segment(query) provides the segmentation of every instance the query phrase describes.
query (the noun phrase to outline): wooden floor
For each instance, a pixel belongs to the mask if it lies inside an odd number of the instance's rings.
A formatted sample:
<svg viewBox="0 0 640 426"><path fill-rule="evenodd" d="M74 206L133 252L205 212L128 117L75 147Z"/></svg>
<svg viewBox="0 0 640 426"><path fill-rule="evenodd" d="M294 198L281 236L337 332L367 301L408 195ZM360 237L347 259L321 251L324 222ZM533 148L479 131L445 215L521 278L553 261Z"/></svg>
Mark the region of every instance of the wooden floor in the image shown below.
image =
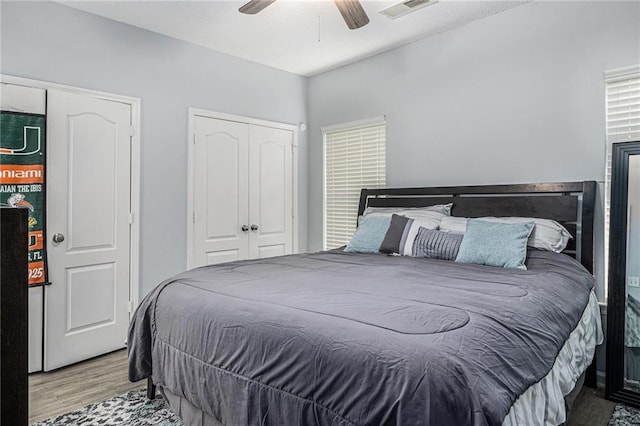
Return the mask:
<svg viewBox="0 0 640 426"><path fill-rule="evenodd" d="M31 423L69 412L81 407L146 386L146 380L131 384L127 378L127 357L126 350L121 350L47 373L34 373L29 376L29 419Z"/></svg>
<svg viewBox="0 0 640 426"><path fill-rule="evenodd" d="M585 386L574 403L570 418L566 425L569 426L603 426L607 425L609 420L616 405L614 402L604 399L604 391L602 388L594 389Z"/></svg>
<svg viewBox="0 0 640 426"><path fill-rule="evenodd" d="M37 373L30 375L29 381L30 391L30 422L40 421L51 417L69 412L86 405L106 399L136 389L140 389L146 385L145 381L130 383L127 378L127 367L126 350L122 350L96 358L48 373ZM604 399L602 390L584 387L577 399L567 426L606 426L616 404Z"/></svg>

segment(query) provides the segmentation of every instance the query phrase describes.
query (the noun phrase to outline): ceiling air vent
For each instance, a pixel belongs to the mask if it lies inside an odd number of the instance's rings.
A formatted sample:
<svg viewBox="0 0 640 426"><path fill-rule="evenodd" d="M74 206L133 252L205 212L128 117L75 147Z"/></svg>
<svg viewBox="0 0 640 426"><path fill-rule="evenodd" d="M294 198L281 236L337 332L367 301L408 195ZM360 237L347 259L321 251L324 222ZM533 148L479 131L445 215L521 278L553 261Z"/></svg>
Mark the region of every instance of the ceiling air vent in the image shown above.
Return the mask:
<svg viewBox="0 0 640 426"><path fill-rule="evenodd" d="M439 0L406 0L406 1L390 6L384 9L380 10L380 13L390 18L394 19L429 5L435 4Z"/></svg>

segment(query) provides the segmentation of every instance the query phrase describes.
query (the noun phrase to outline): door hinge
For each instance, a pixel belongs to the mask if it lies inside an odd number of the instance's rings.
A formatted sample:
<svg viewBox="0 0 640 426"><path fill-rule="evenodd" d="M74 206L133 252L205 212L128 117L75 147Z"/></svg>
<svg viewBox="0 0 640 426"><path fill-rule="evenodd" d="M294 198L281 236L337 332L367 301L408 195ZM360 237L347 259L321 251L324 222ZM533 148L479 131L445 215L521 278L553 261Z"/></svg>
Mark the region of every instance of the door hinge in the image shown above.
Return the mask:
<svg viewBox="0 0 640 426"><path fill-rule="evenodd" d="M196 142L196 135L194 132L193 137L193 143L195 146Z"/></svg>
<svg viewBox="0 0 640 426"><path fill-rule="evenodd" d="M131 301L128 301L128 312L129 314L133 313L133 301L129 300Z"/></svg>
<svg viewBox="0 0 640 426"><path fill-rule="evenodd" d="M192 219L193 223L196 223L196 215L195 210L192 215Z"/></svg>
<svg viewBox="0 0 640 426"><path fill-rule="evenodd" d="M135 134L135 130L134 126L130 126L130 135L132 138Z"/></svg>
<svg viewBox="0 0 640 426"><path fill-rule="evenodd" d="M128 221L129 219L129 224L133 224L134 217L132 212L129 212L129 216Z"/></svg>

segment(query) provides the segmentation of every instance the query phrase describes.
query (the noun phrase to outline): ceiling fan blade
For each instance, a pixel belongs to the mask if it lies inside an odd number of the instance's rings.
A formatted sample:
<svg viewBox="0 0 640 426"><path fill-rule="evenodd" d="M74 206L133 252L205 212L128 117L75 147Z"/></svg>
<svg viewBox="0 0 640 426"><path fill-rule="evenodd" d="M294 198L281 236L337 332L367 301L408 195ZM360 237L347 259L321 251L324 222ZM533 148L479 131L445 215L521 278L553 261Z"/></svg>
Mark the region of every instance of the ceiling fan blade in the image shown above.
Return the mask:
<svg viewBox="0 0 640 426"><path fill-rule="evenodd" d="M252 0L240 7L239 10L241 13L250 14L256 14L261 11L268 6L275 2L277 0Z"/></svg>
<svg viewBox="0 0 640 426"><path fill-rule="evenodd" d="M369 18L358 0L334 0L334 2L338 8L349 29L357 29L364 26L369 23Z"/></svg>

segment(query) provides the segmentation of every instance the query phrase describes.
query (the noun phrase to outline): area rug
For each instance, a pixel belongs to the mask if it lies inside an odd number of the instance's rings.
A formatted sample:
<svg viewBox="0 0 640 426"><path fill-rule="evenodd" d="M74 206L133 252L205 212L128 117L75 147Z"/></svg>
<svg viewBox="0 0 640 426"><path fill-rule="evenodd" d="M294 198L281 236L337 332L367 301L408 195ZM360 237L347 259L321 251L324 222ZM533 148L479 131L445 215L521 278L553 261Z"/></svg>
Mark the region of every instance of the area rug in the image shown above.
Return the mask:
<svg viewBox="0 0 640 426"><path fill-rule="evenodd" d="M630 407L618 404L615 408L611 418L609 422L609 426L631 426L640 425L640 410Z"/></svg>
<svg viewBox="0 0 640 426"><path fill-rule="evenodd" d="M64 425L85 426L107 425L112 426L120 425L135 426L182 426L180 419L171 411L163 398L158 394L153 402L146 399L146 389L142 389L111 398L104 401L89 405L73 412L33 424L32 426L60 426Z"/></svg>
<svg viewBox="0 0 640 426"><path fill-rule="evenodd" d="M34 426L61 426L65 425L82 426L106 425L111 426L125 425L130 426L184 426L179 418L171 411L163 398L158 393L153 401L149 401L146 397L146 388L108 399L104 401L86 406L76 411L40 422L31 424ZM609 422L609 426L631 426L640 425L640 410L618 404L615 409Z"/></svg>

